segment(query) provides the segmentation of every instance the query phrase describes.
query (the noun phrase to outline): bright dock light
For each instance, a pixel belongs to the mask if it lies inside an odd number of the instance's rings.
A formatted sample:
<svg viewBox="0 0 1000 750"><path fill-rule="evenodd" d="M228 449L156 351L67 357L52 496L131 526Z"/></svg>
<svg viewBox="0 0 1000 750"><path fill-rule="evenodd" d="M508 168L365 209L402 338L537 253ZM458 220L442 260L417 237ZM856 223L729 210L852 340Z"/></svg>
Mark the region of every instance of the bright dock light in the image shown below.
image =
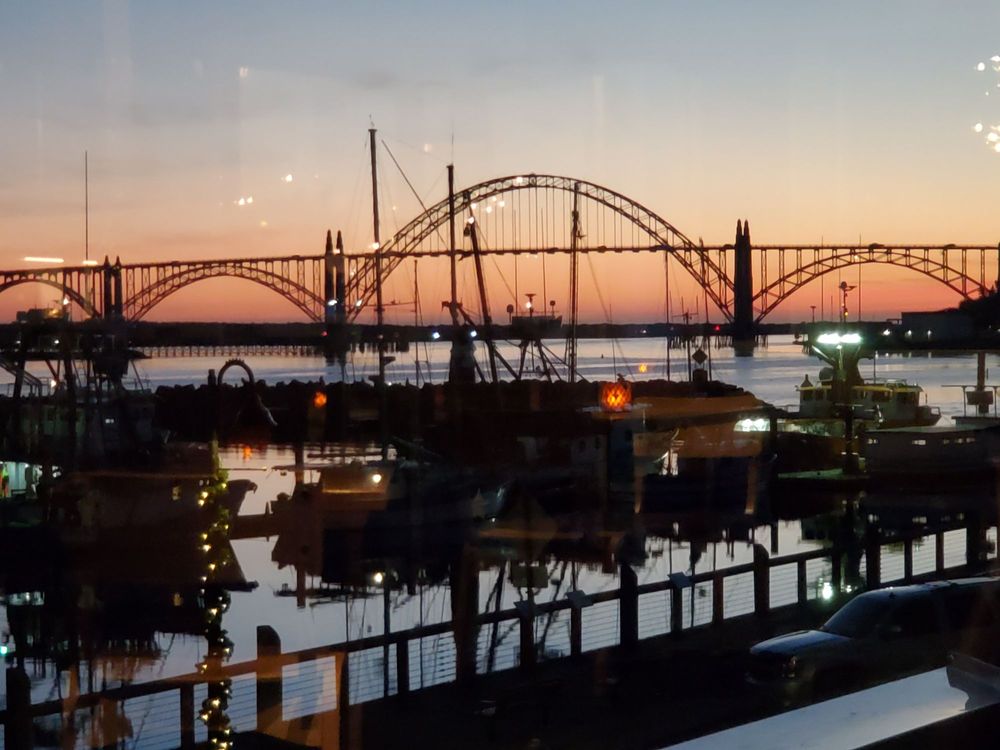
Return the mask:
<svg viewBox="0 0 1000 750"><path fill-rule="evenodd" d="M845 344L860 344L862 340L861 334L855 333L847 333L843 334L835 333L824 333L817 338L817 342L821 344L828 344L832 345Z"/></svg>
<svg viewBox="0 0 1000 750"><path fill-rule="evenodd" d="M99 265L98 261L93 259L86 259L82 261L82 265L88 267L93 267Z"/></svg>
<svg viewBox="0 0 1000 750"><path fill-rule="evenodd" d="M39 263L61 264L65 262L63 258L42 256L25 256L23 259L24 262Z"/></svg>

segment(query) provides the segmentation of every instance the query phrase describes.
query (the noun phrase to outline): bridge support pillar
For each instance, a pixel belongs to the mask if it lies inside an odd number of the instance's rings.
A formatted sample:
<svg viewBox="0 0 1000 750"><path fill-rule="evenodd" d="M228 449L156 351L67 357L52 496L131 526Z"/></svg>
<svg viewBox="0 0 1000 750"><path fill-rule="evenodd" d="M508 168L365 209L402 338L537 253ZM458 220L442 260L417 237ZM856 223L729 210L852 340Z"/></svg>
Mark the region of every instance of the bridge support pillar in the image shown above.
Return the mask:
<svg viewBox="0 0 1000 750"><path fill-rule="evenodd" d="M108 319L112 318L114 313L113 296L112 269L110 261L108 256L106 256L101 270L102 292L102 307L101 312L104 318Z"/></svg>
<svg viewBox="0 0 1000 750"><path fill-rule="evenodd" d="M344 369L349 346L346 321L346 278L344 248L341 232L337 233L335 251L331 232L327 231L324 258L324 293L323 297L325 330L324 353L328 361L335 361Z"/></svg>
<svg viewBox="0 0 1000 750"><path fill-rule="evenodd" d="M734 293L734 316L732 326L732 336L734 349L736 356L752 356L755 346L753 304L753 287L750 232L748 220L741 223L738 219L737 223L734 256L735 254Z"/></svg>
<svg viewBox="0 0 1000 750"><path fill-rule="evenodd" d="M112 277L113 295L113 311L115 316L119 319L123 317L123 296L122 273L122 265L120 258L116 258L116 262L112 269L113 279Z"/></svg>

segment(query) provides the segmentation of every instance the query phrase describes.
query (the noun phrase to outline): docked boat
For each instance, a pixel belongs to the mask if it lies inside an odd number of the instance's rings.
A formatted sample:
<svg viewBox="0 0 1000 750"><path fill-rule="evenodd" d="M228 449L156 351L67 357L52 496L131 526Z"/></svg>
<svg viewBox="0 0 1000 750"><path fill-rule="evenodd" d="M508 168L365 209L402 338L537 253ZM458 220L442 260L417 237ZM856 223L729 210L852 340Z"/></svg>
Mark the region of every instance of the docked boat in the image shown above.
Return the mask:
<svg viewBox="0 0 1000 750"><path fill-rule="evenodd" d="M31 462L48 462L66 466L136 465L155 455L163 445L165 436L155 427L155 396L134 367L137 353L130 351L113 327L73 328L62 311L30 311L19 316L19 340L16 346L0 353L0 366L14 377L6 394L0 396L0 449L4 456Z"/></svg>
<svg viewBox="0 0 1000 750"><path fill-rule="evenodd" d="M1000 427L994 426L957 425L953 426L921 426L883 429L867 432L863 447L866 472L874 479L888 479L927 482L939 479L950 484L963 481L985 480L993 477L1000 443Z"/></svg>
<svg viewBox="0 0 1000 750"><path fill-rule="evenodd" d="M928 427L937 424L941 416L939 408L926 405L923 389L919 385L900 379L864 379L860 374L858 362L870 353L863 348L860 334L852 332L822 334L810 340L811 351L827 364L814 382L807 375L798 387L798 410L790 413L777 424L778 469L781 473L829 469L843 465L845 456L858 454L857 437L859 433L888 428Z"/></svg>
<svg viewBox="0 0 1000 750"><path fill-rule="evenodd" d="M355 530L379 528L402 528L416 526L467 522L495 517L504 505L507 487L504 482L491 480L472 470L407 459L393 461L353 462L315 467L294 467L302 476L291 496L274 501L271 505L281 524L283 515L300 515L303 510L309 511L317 528ZM318 475L313 479L306 478L306 474Z"/></svg>
<svg viewBox="0 0 1000 750"><path fill-rule="evenodd" d="M939 408L920 403L923 390L919 385L900 379L871 379L851 386L849 390L849 405L855 420L871 423L885 428L935 425L941 417ZM833 375L831 368L823 368L817 382L813 383L807 376L798 388L799 398L799 408L797 418L812 420L844 419L837 414L840 407L834 396Z"/></svg>
<svg viewBox="0 0 1000 750"><path fill-rule="evenodd" d="M675 432L667 451L657 463L657 470L643 476L641 506L643 513L674 513L684 511L720 510L753 513L767 492L775 457L768 447L765 433L738 431L734 420L713 424L690 425Z"/></svg>
<svg viewBox="0 0 1000 750"><path fill-rule="evenodd" d="M156 531L158 537L187 534L203 521L201 509L208 492L215 492L219 506L232 517L238 514L247 493L257 489L252 481L240 479L228 480L219 472L214 445L181 444L167 450L156 470L127 469L114 467L64 471L59 467L14 461L0 461L0 527L8 530L45 527L70 544L87 544Z"/></svg>
<svg viewBox="0 0 1000 750"><path fill-rule="evenodd" d="M854 420L866 423L870 427L890 427L932 426L940 420L940 410L920 402L923 391L919 385L898 379L864 379L859 372L859 361L873 353L863 347L861 335L853 332L822 334L810 340L811 351L827 364L820 372L815 383L807 376L798 388L799 398L798 412L794 417L800 420L844 420L848 407Z"/></svg>

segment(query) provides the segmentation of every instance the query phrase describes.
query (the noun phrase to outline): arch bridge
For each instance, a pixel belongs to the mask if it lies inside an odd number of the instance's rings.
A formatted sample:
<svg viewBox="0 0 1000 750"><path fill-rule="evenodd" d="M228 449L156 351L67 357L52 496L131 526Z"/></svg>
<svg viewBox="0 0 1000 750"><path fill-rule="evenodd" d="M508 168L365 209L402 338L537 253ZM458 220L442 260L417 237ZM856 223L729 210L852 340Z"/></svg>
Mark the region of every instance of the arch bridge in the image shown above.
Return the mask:
<svg viewBox="0 0 1000 750"><path fill-rule="evenodd" d="M822 246L793 244L751 246L749 226L738 222L734 244L708 246L695 242L655 212L620 193L588 181L564 176L531 174L500 177L469 186L427 208L380 245L350 255L328 235L325 252L317 254L125 264L105 258L103 265L0 271L0 292L25 283L42 283L60 290L64 304L75 303L88 315L140 320L169 296L201 280L223 277L239 278L258 284L288 299L312 321L351 322L376 305L378 285L407 259L435 257L463 260L479 255L566 255L573 264L578 254L653 253L664 257L668 274L672 264L696 280L723 318L734 325L734 333L752 329L798 290L824 275L862 264L882 264L914 271L946 285L965 300L987 293L998 276L999 246L975 245L883 244Z"/></svg>

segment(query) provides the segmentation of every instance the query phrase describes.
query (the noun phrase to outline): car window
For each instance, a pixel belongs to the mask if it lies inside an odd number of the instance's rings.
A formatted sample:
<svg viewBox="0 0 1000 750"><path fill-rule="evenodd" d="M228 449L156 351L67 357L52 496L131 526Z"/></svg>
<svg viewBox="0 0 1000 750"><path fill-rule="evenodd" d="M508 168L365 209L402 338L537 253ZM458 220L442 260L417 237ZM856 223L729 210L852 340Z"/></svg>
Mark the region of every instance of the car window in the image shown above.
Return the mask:
<svg viewBox="0 0 1000 750"><path fill-rule="evenodd" d="M852 638L858 638L870 635L892 606L893 601L881 596L871 596L861 595L847 604L828 620L821 629L826 632Z"/></svg>
<svg viewBox="0 0 1000 750"><path fill-rule="evenodd" d="M934 608L934 602L928 597L920 597L908 601L904 601L889 614L886 623L889 627L899 627L898 634L903 637L919 637L933 634L940 631L940 624Z"/></svg>
<svg viewBox="0 0 1000 750"><path fill-rule="evenodd" d="M995 613L984 590L970 589L962 589L948 592L945 598L945 609L951 628L957 630L972 628L982 628L996 626L996 620Z"/></svg>

